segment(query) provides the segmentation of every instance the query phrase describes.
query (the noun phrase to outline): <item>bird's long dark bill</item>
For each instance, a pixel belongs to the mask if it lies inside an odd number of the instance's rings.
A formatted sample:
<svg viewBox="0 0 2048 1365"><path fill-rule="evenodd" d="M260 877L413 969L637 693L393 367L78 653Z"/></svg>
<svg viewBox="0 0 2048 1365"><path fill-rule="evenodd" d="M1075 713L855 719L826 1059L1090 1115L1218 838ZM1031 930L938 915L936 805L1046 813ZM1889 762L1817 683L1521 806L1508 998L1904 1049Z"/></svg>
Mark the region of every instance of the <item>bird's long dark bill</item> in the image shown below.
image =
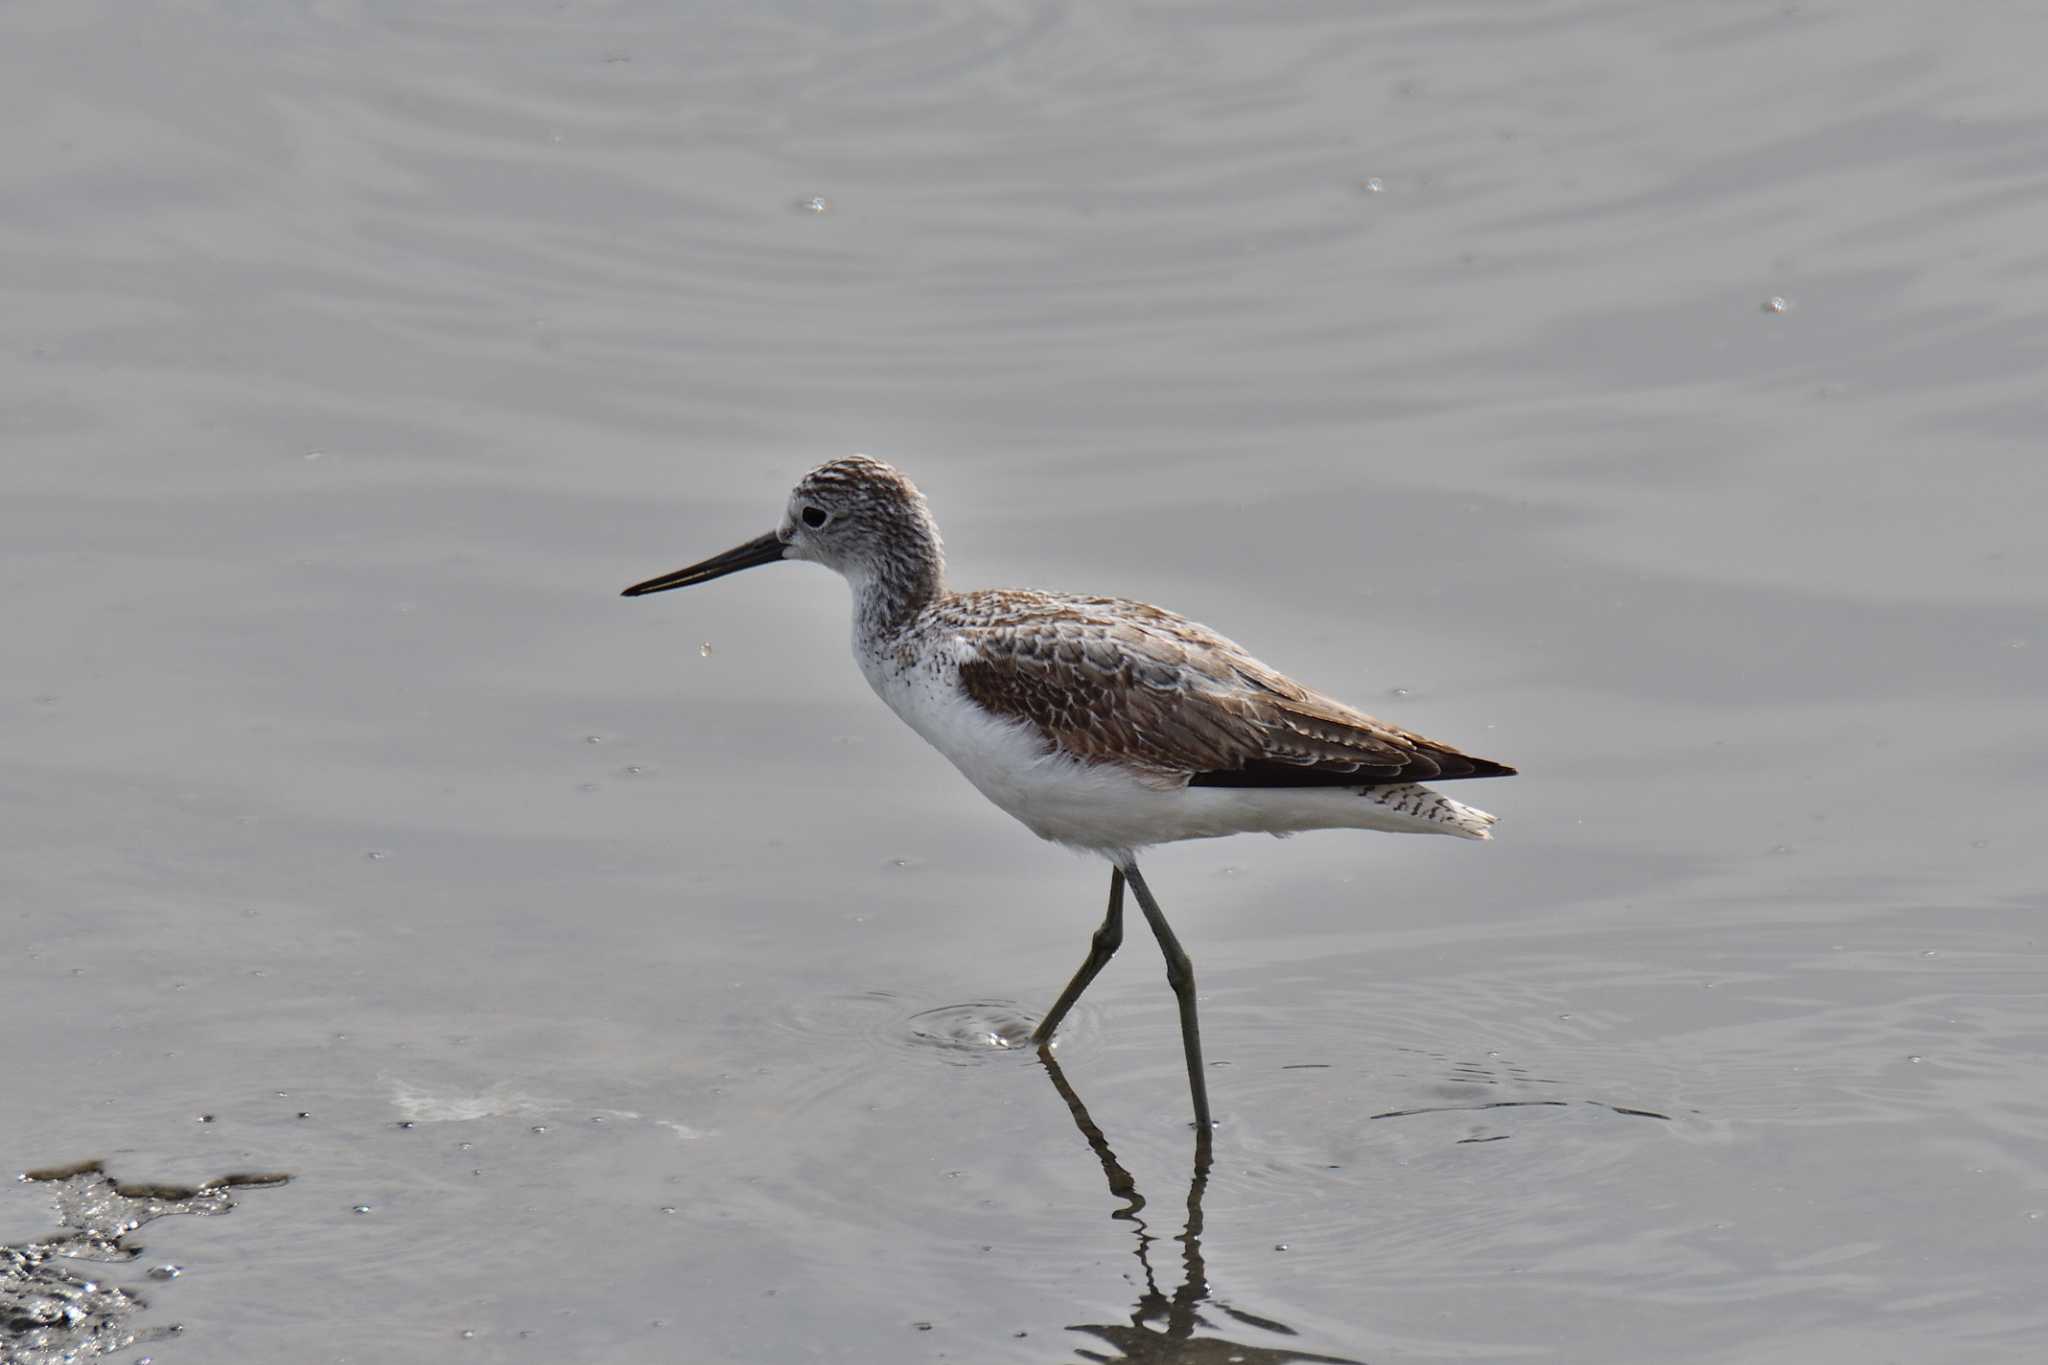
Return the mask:
<svg viewBox="0 0 2048 1365"><path fill-rule="evenodd" d="M772 531L747 543L695 564L637 584L624 590L622 596L633 597L707 582L738 571L780 560L787 548L776 533Z"/></svg>

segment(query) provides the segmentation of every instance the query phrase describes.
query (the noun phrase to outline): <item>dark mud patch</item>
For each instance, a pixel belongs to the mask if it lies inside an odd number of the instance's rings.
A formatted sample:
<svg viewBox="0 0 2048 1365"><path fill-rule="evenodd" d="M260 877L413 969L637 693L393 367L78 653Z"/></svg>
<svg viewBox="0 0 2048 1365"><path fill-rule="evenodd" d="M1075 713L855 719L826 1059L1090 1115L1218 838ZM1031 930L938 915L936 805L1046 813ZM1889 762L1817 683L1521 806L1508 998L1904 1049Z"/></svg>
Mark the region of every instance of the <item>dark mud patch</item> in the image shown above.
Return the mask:
<svg viewBox="0 0 2048 1365"><path fill-rule="evenodd" d="M115 1180L97 1160L25 1171L19 1179L51 1186L59 1229L49 1237L0 1246L0 1365L54 1365L95 1359L180 1332L178 1324L142 1325L137 1320L149 1304L134 1288L110 1282L140 1255L141 1247L130 1239L137 1230L160 1217L183 1214L210 1216L226 1213L235 1206L229 1191L284 1183L290 1177L274 1173L233 1173L192 1186Z"/></svg>

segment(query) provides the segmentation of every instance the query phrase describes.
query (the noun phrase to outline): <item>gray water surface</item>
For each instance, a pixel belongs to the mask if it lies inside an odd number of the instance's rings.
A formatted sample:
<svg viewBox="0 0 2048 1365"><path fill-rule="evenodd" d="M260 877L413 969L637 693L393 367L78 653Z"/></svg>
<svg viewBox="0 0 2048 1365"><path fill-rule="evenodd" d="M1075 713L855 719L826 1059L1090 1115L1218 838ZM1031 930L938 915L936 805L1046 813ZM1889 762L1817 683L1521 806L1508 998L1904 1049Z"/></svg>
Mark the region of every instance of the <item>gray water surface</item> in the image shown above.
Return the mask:
<svg viewBox="0 0 2048 1365"><path fill-rule="evenodd" d="M184 1273L137 1287L154 1362L731 1361L2026 1362L2048 1338L2048 1016L2039 774L2048 758L2047 506L2048 16L2012 6L1799 4L783 5L21 2L0 9L0 539L8 650L0 678L0 1163L19 1170L98 1158L131 1182L289 1172L223 1216L151 1224L148 1250ZM1172 1000L1137 933L1064 1031L1057 1072L1000 1041L1030 1027L1083 956L1107 875L1014 826L884 710L848 662L845 588L796 566L637 602L618 589L766 530L798 473L854 449L898 462L931 496L959 583L1112 591L1177 608L1364 709L1522 769L1456 793L1502 815L1494 844L1339 833L1164 848L1146 870L1197 965L1219 1128L1207 1170L1194 1157ZM62 1226L49 1181L0 1188L0 1244L28 1245Z"/></svg>

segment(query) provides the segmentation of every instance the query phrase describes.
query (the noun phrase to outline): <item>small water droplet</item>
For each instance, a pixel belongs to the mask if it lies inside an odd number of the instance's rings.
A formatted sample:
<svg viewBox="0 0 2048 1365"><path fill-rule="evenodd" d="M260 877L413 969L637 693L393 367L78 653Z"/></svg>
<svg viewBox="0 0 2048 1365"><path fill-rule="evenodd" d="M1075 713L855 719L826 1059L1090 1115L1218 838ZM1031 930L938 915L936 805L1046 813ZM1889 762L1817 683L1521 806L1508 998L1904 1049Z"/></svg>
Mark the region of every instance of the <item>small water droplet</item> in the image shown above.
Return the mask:
<svg viewBox="0 0 2048 1365"><path fill-rule="evenodd" d="M645 767L637 764L627 765L623 770L624 775L633 776L644 775L647 771Z"/></svg>
<svg viewBox="0 0 2048 1365"><path fill-rule="evenodd" d="M383 850L369 850L364 854L366 861L378 862L386 860L389 856L387 852Z"/></svg>
<svg viewBox="0 0 2048 1365"><path fill-rule="evenodd" d="M402 1120L397 1122L395 1126L399 1129L408 1131L413 1130L416 1126L415 1121L409 1120Z"/></svg>
<svg viewBox="0 0 2048 1365"><path fill-rule="evenodd" d="M310 1118L310 1111L296 1111L295 1118L302 1120Z"/></svg>
<svg viewBox="0 0 2048 1365"><path fill-rule="evenodd" d="M1376 194L1383 192L1385 187L1383 181L1378 177L1370 177L1362 182L1361 188L1367 193Z"/></svg>
<svg viewBox="0 0 2048 1365"><path fill-rule="evenodd" d="M1983 849L1990 846L1990 840L1971 840L1970 847L1974 849Z"/></svg>
<svg viewBox="0 0 2048 1365"><path fill-rule="evenodd" d="M302 458L308 462L317 461L324 458L325 452L317 450L306 453Z"/></svg>
<svg viewBox="0 0 2048 1365"><path fill-rule="evenodd" d="M215 1122L216 1115L209 1113L203 1113L198 1116L198 1122L205 1124L209 1124Z"/></svg>
<svg viewBox="0 0 2048 1365"><path fill-rule="evenodd" d="M473 1329L463 1329L459 1334L459 1338L465 1340L475 1339L476 1334Z"/></svg>
<svg viewBox="0 0 2048 1365"><path fill-rule="evenodd" d="M605 742L604 736L596 734L589 734L584 737L585 744L597 745Z"/></svg>
<svg viewBox="0 0 2048 1365"><path fill-rule="evenodd" d="M934 1330L934 1324L928 1321L919 1321L912 1324L917 1331L924 1332L928 1332Z"/></svg>
<svg viewBox="0 0 2048 1365"><path fill-rule="evenodd" d="M832 206L828 200L821 196L814 196L798 201L798 210L820 215L829 212Z"/></svg>
<svg viewBox="0 0 2048 1365"><path fill-rule="evenodd" d="M1559 1013L1556 1018L1561 1021L1569 1021L1573 1019L1572 1013Z"/></svg>
<svg viewBox="0 0 2048 1365"><path fill-rule="evenodd" d="M473 1143L469 1141L465 1140L457 1143L458 1150L465 1151L473 1150Z"/></svg>
<svg viewBox="0 0 2048 1365"><path fill-rule="evenodd" d="M1283 1243L1276 1243L1273 1249L1277 1252L1286 1252L1290 1250L1289 1244Z"/></svg>
<svg viewBox="0 0 2048 1365"><path fill-rule="evenodd" d="M149 1278L160 1281L168 1281L179 1277L183 1272L183 1268L175 1264L166 1263L149 1268L146 1273Z"/></svg>
<svg viewBox="0 0 2048 1365"><path fill-rule="evenodd" d="M546 1134L549 1130L548 1126L543 1124L534 1125L530 1128L530 1132L534 1134Z"/></svg>
<svg viewBox="0 0 2048 1365"><path fill-rule="evenodd" d="M1934 958L1938 956L1938 950L1923 950L1920 955L1922 958Z"/></svg>
<svg viewBox="0 0 2048 1365"><path fill-rule="evenodd" d="M352 1207L352 1212L357 1215L366 1215L372 1212L372 1206L366 1204L357 1204Z"/></svg>
<svg viewBox="0 0 2048 1365"><path fill-rule="evenodd" d="M1910 1064L1918 1064L1922 1063L1924 1059L1921 1055L1913 1054L1915 1055L1908 1055L1906 1059Z"/></svg>
<svg viewBox="0 0 2048 1365"><path fill-rule="evenodd" d="M660 1207L660 1212L666 1215L673 1215L678 1211L676 1206L665 1206Z"/></svg>
<svg viewBox="0 0 2048 1365"><path fill-rule="evenodd" d="M700 644L699 653L702 658L709 658L713 657L715 651L713 645L708 641Z"/></svg>
<svg viewBox="0 0 2048 1365"><path fill-rule="evenodd" d="M1782 314L1788 311L1791 305L1783 296L1772 296L1764 301L1762 305L1762 311L1769 314Z"/></svg>

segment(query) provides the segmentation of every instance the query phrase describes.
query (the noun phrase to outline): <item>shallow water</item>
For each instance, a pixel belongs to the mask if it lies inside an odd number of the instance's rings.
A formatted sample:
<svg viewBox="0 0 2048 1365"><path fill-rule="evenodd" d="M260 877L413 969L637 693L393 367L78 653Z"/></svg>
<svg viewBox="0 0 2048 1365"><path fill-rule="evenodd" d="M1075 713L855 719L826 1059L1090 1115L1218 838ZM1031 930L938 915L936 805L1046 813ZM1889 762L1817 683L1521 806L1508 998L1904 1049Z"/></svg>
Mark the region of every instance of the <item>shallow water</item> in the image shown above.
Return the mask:
<svg viewBox="0 0 2048 1365"><path fill-rule="evenodd" d="M2048 1077L2038 773L2048 756L2042 349L2048 312L2048 104L2034 70L2048 19L1849 3L1672 7L1482 3L1101 12L1071 5L788 5L717 17L650 3L67 3L0 11L0 101L12 129L0 252L8 663L0 696L0 857L10 950L0 961L0 1160L20 1169L101 1158L125 1180L195 1183L233 1169L291 1173L228 1216L153 1225L150 1250L183 1266L132 1319L155 1362L528 1361L2026 1360L2048 1332ZM844 588L794 568L631 603L617 589L765 530L801 469L852 449L900 462L932 496L959 581L1117 591L1179 608L1363 707L1523 769L1458 792L1504 817L1493 845L1333 834L1161 849L1146 870L1198 965L1219 1130L1205 1171L1188 1132L1173 1003L1142 933L1081 1002L1050 1071L1016 1041L1083 957L1107 877L1010 825L875 702L846 658ZM0 1190L0 1243L25 1244L60 1225L39 1183Z"/></svg>

